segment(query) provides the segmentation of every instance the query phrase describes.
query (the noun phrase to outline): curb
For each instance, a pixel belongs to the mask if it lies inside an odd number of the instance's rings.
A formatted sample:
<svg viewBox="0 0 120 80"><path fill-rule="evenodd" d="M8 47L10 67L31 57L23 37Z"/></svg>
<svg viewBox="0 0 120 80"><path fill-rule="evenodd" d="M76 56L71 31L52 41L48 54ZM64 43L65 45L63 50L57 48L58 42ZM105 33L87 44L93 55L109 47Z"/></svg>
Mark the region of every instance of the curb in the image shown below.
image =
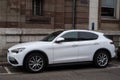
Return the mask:
<svg viewBox="0 0 120 80"><path fill-rule="evenodd" d="M0 66L9 66L11 65L7 62L0 62Z"/></svg>

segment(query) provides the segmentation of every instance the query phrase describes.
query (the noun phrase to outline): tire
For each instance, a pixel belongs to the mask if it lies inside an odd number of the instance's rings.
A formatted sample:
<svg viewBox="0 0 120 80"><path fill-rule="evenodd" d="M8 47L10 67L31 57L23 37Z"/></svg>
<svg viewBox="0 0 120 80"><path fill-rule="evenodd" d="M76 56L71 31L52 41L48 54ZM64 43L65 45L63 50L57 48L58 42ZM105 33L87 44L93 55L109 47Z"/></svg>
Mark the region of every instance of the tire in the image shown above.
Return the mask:
<svg viewBox="0 0 120 80"><path fill-rule="evenodd" d="M105 51L99 51L95 54L94 59L93 61L95 65L97 68L104 68L108 66L110 57L109 56L107 52Z"/></svg>
<svg viewBox="0 0 120 80"><path fill-rule="evenodd" d="M25 62L24 60L24 65L23 66L27 71L35 73L40 72L42 72L45 68L47 64L46 59L45 61L44 55L43 57L40 53L34 52L32 53L26 57Z"/></svg>

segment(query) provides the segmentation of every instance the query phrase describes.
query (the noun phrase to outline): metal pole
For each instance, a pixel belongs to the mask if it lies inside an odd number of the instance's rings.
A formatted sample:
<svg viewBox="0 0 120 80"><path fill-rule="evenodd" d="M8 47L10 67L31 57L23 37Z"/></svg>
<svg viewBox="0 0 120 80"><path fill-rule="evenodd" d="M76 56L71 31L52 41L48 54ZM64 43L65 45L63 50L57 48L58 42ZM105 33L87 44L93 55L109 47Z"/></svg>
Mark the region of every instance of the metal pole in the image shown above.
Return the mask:
<svg viewBox="0 0 120 80"><path fill-rule="evenodd" d="M73 0L72 5L72 25L73 29L76 29L76 22L75 24L76 20L76 0Z"/></svg>

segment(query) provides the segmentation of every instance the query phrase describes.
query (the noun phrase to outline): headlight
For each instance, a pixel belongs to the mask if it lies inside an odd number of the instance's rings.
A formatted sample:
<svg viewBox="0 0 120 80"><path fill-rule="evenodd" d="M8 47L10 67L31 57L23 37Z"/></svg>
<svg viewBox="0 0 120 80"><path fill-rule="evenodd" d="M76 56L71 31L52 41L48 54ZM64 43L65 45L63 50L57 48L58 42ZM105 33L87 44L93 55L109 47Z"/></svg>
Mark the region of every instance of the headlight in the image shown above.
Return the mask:
<svg viewBox="0 0 120 80"><path fill-rule="evenodd" d="M11 50L11 52L15 53L19 53L23 51L25 48L19 48Z"/></svg>

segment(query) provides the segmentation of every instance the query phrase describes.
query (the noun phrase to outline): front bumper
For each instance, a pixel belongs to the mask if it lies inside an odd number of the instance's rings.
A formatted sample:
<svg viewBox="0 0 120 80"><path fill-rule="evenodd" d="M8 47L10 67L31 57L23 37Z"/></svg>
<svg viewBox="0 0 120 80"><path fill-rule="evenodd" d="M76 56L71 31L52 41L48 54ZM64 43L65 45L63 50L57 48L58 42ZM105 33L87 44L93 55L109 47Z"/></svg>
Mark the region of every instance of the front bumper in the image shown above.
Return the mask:
<svg viewBox="0 0 120 80"><path fill-rule="evenodd" d="M19 54L8 52L7 55L7 59L8 63L12 65L13 66L22 66L23 65L23 61L24 57L23 58L22 53L17 53Z"/></svg>
<svg viewBox="0 0 120 80"><path fill-rule="evenodd" d="M11 64L17 65L18 63L18 62L14 57L10 57L9 55L8 59Z"/></svg>

